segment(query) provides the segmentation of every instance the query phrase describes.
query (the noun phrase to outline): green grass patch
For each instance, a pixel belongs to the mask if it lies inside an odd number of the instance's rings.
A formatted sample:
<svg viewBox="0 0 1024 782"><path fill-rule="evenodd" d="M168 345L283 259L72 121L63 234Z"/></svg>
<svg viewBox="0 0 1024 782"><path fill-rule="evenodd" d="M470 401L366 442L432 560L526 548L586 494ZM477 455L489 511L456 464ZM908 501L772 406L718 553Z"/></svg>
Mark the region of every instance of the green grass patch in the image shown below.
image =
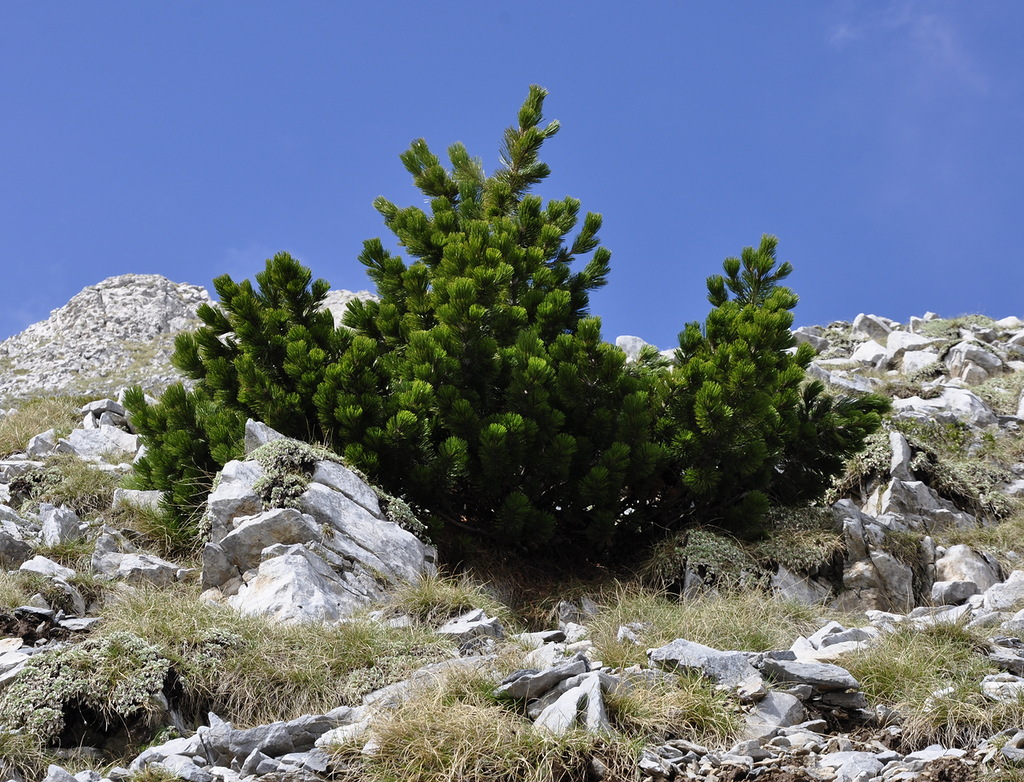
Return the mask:
<svg viewBox="0 0 1024 782"><path fill-rule="evenodd" d="M191 710L200 716L210 709L241 727L324 712L339 705L359 703L366 693L403 679L423 664L450 656L454 651L428 628L390 628L368 621L354 621L333 625L281 625L259 616L247 616L229 608L201 602L195 585L181 585L172 589L136 589L104 607L100 632L104 635L122 630L132 631L159 649L173 663L184 684Z"/></svg>
<svg viewBox="0 0 1024 782"><path fill-rule="evenodd" d="M22 402L13 414L0 417L0 457L25 450L30 439L35 436L52 428L56 429L59 437L66 436L81 420L80 410L83 402L77 397L59 396L61 397L42 397Z"/></svg>
<svg viewBox="0 0 1024 782"><path fill-rule="evenodd" d="M738 709L723 691L698 674L671 677L663 680L635 681L608 694L606 700L610 718L616 729L626 736L648 744L683 738L710 746L725 746L735 739L740 723Z"/></svg>
<svg viewBox="0 0 1024 782"><path fill-rule="evenodd" d="M392 615L406 614L430 626L437 626L472 609L482 609L491 617L500 619L508 630L515 622L508 607L500 601L482 584L465 575L454 577L436 575L421 578L417 583L398 586L390 595L385 610Z"/></svg>
<svg viewBox="0 0 1024 782"><path fill-rule="evenodd" d="M939 743L945 746L970 746L1002 729L1019 726L1024 718L1024 702L994 703L985 698L980 690L981 678L998 670L983 656L985 640L963 626L955 624L940 624L920 630L904 627L883 636L878 642L863 650L844 656L840 662L861 682L862 689L872 703L887 705L900 713L903 740L908 749Z"/></svg>
<svg viewBox="0 0 1024 782"><path fill-rule="evenodd" d="M698 600L677 600L662 592L631 586L621 586L602 600L602 611L588 625L599 657L607 666L620 667L646 663L646 649L664 645L676 639L684 639L722 650L765 651L775 649L788 649L797 636L810 634L822 624L814 609L796 603L778 600L756 589L707 595ZM639 643L617 639L618 629L625 625L632 627Z"/></svg>
<svg viewBox="0 0 1024 782"><path fill-rule="evenodd" d="M104 514L104 520L112 526L125 533L138 545L164 558L178 561L183 559L189 561L198 560L204 541L195 525L184 523L180 518L160 507L139 505L129 502L120 502L118 507Z"/></svg>

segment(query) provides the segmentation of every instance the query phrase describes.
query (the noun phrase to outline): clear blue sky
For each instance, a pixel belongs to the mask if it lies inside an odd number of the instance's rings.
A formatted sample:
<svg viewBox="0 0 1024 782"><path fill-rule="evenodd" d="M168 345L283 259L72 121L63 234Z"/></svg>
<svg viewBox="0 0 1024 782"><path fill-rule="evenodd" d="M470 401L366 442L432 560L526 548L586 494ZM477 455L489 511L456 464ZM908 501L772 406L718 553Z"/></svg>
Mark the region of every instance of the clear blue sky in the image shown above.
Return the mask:
<svg viewBox="0 0 1024 782"><path fill-rule="evenodd" d="M356 257L365 238L387 235L370 201L380 194L401 205L423 203L397 158L412 139L424 136L438 154L459 139L492 171L501 135L533 82L549 88L546 115L563 123L543 154L555 173L539 191L544 197L574 196L606 218L602 238L613 253L611 283L591 300L607 338L631 333L668 348L685 322L706 315L704 278L766 232L780 236L780 256L796 266L789 283L800 296L797 324L825 323L866 311L903 320L926 311L1024 316L1024 45L1024 2L1009 0L863 2L820 0L665 2L285 2L202 0L37 3L0 0L0 338L19 332L86 286L122 272L152 273L209 286L214 276L251 277L276 250L288 250L337 288L362 289L369 284Z"/></svg>

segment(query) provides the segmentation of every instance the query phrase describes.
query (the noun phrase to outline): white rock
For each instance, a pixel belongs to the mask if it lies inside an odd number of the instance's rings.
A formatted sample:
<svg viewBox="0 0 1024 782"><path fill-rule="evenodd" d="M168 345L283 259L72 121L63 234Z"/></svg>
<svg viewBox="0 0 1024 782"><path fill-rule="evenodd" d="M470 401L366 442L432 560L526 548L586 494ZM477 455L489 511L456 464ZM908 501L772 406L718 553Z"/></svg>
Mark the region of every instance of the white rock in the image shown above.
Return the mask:
<svg viewBox="0 0 1024 782"><path fill-rule="evenodd" d="M868 314L861 313L853 321L851 332L855 337L862 337L871 340L876 340L885 341L892 330L891 326L877 316Z"/></svg>
<svg viewBox="0 0 1024 782"><path fill-rule="evenodd" d="M365 584L358 591L339 577L325 560L302 545L273 547L267 551L275 553L261 563L255 577L241 587L237 594L227 600L228 604L245 614L258 614L283 623L322 622L336 621L351 615L354 611L366 605Z"/></svg>
<svg viewBox="0 0 1024 782"><path fill-rule="evenodd" d="M885 347L874 340L868 340L856 348L850 358L851 361L857 362L866 366L877 367L888 362L888 353Z"/></svg>
<svg viewBox="0 0 1024 782"><path fill-rule="evenodd" d="M965 544L950 546L944 554L935 564L936 581L964 581L973 582L977 587L979 592L984 592L999 582L999 565L992 559L975 551Z"/></svg>
<svg viewBox="0 0 1024 782"><path fill-rule="evenodd" d="M951 422L961 420L973 425L982 427L997 423L997 419L992 410L976 395L966 389L946 386L939 398L926 399L916 396L905 399L893 399L893 409L898 412L916 412L945 421Z"/></svg>
<svg viewBox="0 0 1024 782"><path fill-rule="evenodd" d="M1003 611L1016 609L1020 603L1024 602L1024 571L1015 569L1004 582L995 584L984 592L984 609L991 611Z"/></svg>
<svg viewBox="0 0 1024 782"><path fill-rule="evenodd" d="M76 577L76 572L53 561L40 555L37 555L22 563L19 569L23 571L33 572L46 576L55 576L66 580Z"/></svg>
<svg viewBox="0 0 1024 782"><path fill-rule="evenodd" d="M648 343L639 337L627 335L619 335L615 341L615 345L624 351L627 357L627 361L635 361L644 347L648 346Z"/></svg>
<svg viewBox="0 0 1024 782"><path fill-rule="evenodd" d="M904 375L913 375L933 365L937 364L940 358L939 353L933 350L907 350L902 357L901 370Z"/></svg>

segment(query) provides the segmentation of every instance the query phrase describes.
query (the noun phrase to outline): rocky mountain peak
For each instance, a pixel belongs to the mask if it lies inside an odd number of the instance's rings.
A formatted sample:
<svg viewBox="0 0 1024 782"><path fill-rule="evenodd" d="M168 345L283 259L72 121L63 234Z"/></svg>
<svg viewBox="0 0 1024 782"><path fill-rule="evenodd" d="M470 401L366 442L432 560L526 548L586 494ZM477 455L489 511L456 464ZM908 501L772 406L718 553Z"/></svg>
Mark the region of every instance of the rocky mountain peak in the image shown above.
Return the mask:
<svg viewBox="0 0 1024 782"><path fill-rule="evenodd" d="M212 301L205 288L187 283L177 283L159 275L127 274L109 278L95 285L86 287L65 305L52 311L49 318L0 343L0 399L12 399L44 393L110 394L125 385L139 383L148 388L159 389L179 378L169 361L175 334L200 325L195 313L199 304Z"/></svg>

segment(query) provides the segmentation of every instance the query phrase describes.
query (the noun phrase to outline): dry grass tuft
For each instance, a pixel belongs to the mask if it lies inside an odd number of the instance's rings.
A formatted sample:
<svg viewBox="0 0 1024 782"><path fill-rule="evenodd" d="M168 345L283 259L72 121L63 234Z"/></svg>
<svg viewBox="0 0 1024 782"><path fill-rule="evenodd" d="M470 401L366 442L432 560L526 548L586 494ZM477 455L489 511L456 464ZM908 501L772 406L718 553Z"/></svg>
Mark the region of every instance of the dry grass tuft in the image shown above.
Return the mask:
<svg viewBox="0 0 1024 782"><path fill-rule="evenodd" d="M38 398L22 403L13 414L0 417L0 457L23 451L32 437L53 428L57 430L58 436L66 436L79 422L82 402L79 398L62 396Z"/></svg>
<svg viewBox="0 0 1024 782"><path fill-rule="evenodd" d="M970 746L1002 729L1020 726L1024 717L1024 701L1009 703L992 703L980 691L981 678L998 671L984 656L985 640L963 626L955 624L940 624L920 630L904 627L884 636L880 641L868 648L846 656L839 662L861 682L863 690L871 702L887 705L900 713L903 739L908 748L919 748L935 743L951 746Z"/></svg>
<svg viewBox="0 0 1024 782"><path fill-rule="evenodd" d="M450 656L453 650L426 628L390 628L368 621L355 621L334 625L280 625L262 617L243 615L232 609L199 601L195 585L181 585L172 589L139 589L108 603L103 612L102 634L128 629L159 648L174 664L185 687L189 707L199 716L209 709L243 727L327 711L339 705L359 703L364 694L405 678L421 665Z"/></svg>
<svg viewBox="0 0 1024 782"><path fill-rule="evenodd" d="M631 585L620 585L601 601L603 610L588 624L600 658L606 665L625 667L646 662L646 649L660 646L681 638L723 650L763 651L789 648L796 636L809 634L823 624L814 609L800 604L778 600L758 590L747 590L707 595L698 600L677 600L663 593ZM617 638L620 626L630 626L639 643Z"/></svg>

